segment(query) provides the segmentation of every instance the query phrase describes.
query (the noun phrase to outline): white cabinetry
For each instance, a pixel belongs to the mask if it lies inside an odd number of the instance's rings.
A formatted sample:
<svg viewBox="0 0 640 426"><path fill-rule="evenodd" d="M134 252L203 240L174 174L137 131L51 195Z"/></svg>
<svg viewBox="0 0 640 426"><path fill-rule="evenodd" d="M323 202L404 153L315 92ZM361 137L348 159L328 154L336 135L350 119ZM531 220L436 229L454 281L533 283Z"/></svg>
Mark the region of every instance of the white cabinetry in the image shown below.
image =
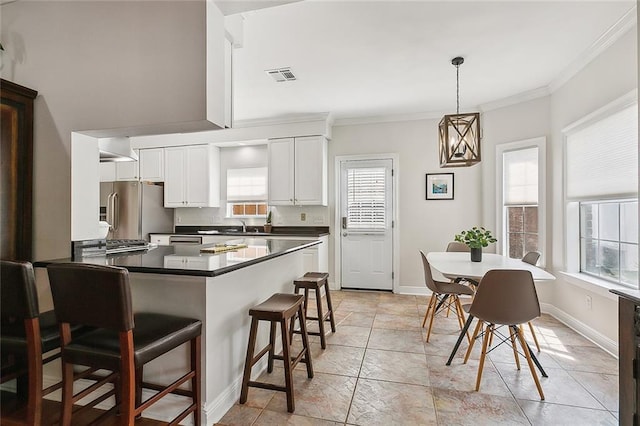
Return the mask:
<svg viewBox="0 0 640 426"><path fill-rule="evenodd" d="M116 175L116 181L139 181L139 161L124 161L115 163ZM139 150L134 150L135 153L139 156Z"/></svg>
<svg viewBox="0 0 640 426"><path fill-rule="evenodd" d="M220 202L219 191L219 148L212 145L195 145L189 146L165 148L165 192L164 203L165 207L219 207Z"/></svg>
<svg viewBox="0 0 640 426"><path fill-rule="evenodd" d="M321 136L302 137L277 139L270 140L268 148L269 164L269 204L274 205L327 205L327 140Z"/></svg>
<svg viewBox="0 0 640 426"><path fill-rule="evenodd" d="M142 149L139 153L139 175L141 181L156 182L164 182L164 148L154 148L152 149Z"/></svg>

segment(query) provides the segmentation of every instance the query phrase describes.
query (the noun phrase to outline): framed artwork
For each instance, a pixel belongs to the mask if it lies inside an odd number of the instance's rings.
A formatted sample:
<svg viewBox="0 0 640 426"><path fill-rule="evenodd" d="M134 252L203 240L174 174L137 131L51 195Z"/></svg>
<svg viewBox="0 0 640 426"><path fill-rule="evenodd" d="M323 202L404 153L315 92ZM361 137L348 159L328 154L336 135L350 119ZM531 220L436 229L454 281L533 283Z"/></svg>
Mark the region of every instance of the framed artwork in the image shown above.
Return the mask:
<svg viewBox="0 0 640 426"><path fill-rule="evenodd" d="M426 174L426 200L454 200L454 173L440 173L438 174Z"/></svg>

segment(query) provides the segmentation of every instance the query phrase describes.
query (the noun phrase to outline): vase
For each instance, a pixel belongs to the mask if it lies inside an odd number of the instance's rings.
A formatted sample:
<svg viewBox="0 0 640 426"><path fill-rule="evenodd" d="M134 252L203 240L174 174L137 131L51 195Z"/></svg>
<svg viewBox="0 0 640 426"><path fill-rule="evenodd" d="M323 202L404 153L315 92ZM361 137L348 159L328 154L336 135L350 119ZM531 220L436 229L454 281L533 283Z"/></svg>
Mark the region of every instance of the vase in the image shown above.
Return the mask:
<svg viewBox="0 0 640 426"><path fill-rule="evenodd" d="M264 232L267 233L271 233L272 229L272 225L270 224L265 224L264 227Z"/></svg>
<svg viewBox="0 0 640 426"><path fill-rule="evenodd" d="M471 248L470 251L470 257L472 262L481 262L482 260L482 248Z"/></svg>

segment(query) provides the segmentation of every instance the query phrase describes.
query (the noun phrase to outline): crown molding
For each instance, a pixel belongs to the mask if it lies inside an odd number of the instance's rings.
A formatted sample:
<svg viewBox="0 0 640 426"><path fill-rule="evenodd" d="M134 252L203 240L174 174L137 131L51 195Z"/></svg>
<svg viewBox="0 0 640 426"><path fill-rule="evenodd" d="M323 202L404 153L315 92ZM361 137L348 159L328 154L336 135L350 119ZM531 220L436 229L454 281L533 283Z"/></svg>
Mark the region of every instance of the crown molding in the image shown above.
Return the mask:
<svg viewBox="0 0 640 426"><path fill-rule="evenodd" d="M262 118L242 120L236 120L233 124L233 128L241 128L276 125L317 121L327 121L332 120L332 115L328 112L324 112L322 113L298 114L292 115L273 117Z"/></svg>
<svg viewBox="0 0 640 426"><path fill-rule="evenodd" d="M334 119L333 126L340 126L370 124L392 122L427 120L440 119L446 112L425 112L423 113L401 114L395 114L376 116L350 117Z"/></svg>
<svg viewBox="0 0 640 426"><path fill-rule="evenodd" d="M524 92L508 97L500 99L483 104L481 104L479 108L481 112L486 112L510 106L543 97L550 95L551 93L549 86L543 87Z"/></svg>
<svg viewBox="0 0 640 426"><path fill-rule="evenodd" d="M554 92L582 70L587 65L629 31L637 22L637 6L635 5L614 24L587 49L556 77L549 85L550 94Z"/></svg>

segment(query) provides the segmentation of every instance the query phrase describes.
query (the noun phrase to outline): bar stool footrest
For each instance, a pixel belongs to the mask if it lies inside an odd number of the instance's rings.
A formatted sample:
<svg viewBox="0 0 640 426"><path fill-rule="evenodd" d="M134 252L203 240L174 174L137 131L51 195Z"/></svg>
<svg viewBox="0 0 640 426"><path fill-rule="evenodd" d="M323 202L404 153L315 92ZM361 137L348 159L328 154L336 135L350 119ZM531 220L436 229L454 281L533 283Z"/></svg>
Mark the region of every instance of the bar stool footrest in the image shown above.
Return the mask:
<svg viewBox="0 0 640 426"><path fill-rule="evenodd" d="M286 392L287 390L285 386L280 386L269 383L253 381L249 381L248 384L249 387L253 387L277 391Z"/></svg>

